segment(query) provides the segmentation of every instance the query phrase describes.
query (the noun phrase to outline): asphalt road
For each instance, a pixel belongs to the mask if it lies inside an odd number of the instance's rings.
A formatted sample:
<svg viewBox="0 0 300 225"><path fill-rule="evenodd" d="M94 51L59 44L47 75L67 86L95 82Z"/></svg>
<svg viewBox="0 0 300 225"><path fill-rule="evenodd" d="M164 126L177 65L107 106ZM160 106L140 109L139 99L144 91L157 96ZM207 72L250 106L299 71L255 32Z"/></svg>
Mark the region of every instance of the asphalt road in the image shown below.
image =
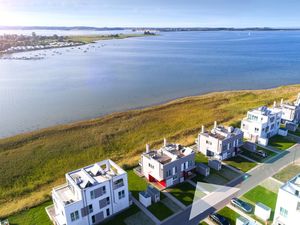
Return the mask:
<svg viewBox="0 0 300 225"><path fill-rule="evenodd" d="M212 206L204 212L190 220L189 221L192 205L188 207L183 211L181 213L177 214L161 224L166 225L198 225L200 221L206 218L210 214L215 211L224 207L229 203L232 197L236 196L240 196L247 192L259 184L259 183L278 172L279 170L288 165L299 159L300 159L300 145L298 144L289 150L284 151L284 153L277 156L267 163L264 164L248 173L248 178L241 177L241 178L236 180L232 182L229 186L240 188L240 191L219 202L216 204L211 204Z"/></svg>

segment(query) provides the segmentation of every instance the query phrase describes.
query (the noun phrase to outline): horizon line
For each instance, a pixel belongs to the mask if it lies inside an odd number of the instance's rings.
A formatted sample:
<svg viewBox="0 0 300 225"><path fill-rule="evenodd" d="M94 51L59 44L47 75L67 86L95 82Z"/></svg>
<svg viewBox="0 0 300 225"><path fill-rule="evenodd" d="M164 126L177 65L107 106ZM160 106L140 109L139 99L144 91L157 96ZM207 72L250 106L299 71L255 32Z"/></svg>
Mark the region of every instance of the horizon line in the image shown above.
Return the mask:
<svg viewBox="0 0 300 225"><path fill-rule="evenodd" d="M173 26L103 26L99 27L95 26L80 25L70 26L44 25L0 25L0 29L7 28L12 28L16 29L21 28L69 28L75 28L102 29L145 29L149 28L154 29L300 29L300 27L281 27L261 26L248 26L242 27L222 26L177 26L179 27Z"/></svg>

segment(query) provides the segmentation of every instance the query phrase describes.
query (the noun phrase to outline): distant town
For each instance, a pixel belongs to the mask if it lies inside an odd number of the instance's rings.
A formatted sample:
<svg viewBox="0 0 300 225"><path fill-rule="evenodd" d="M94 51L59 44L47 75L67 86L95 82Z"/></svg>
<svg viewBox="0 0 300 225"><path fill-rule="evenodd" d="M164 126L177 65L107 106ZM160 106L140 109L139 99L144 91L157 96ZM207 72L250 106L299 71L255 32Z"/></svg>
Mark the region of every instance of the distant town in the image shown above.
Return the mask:
<svg viewBox="0 0 300 225"><path fill-rule="evenodd" d="M0 36L0 56L6 54L10 54L12 53L29 51L47 49L68 47L72 47L92 43L99 40L118 39L122 39L131 37L135 37L156 35L155 31L147 30L139 30L139 33L127 34L122 34L96 35L84 35L64 36L60 36L56 34L49 36L38 35L34 32L30 35L5 34Z"/></svg>

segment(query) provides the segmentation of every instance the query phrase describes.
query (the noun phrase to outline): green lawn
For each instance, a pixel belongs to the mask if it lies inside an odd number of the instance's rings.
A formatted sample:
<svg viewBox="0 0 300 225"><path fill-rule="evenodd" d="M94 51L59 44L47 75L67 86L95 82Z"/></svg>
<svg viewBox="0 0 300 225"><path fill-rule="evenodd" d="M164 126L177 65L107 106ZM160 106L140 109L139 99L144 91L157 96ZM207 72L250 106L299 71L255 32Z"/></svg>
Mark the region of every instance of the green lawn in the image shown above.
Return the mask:
<svg viewBox="0 0 300 225"><path fill-rule="evenodd" d="M229 223L233 225L234 224L236 224L236 219L240 217L240 215L234 211L227 207L224 208L219 211L218 210L218 214L222 215L223 216L227 219L228 219Z"/></svg>
<svg viewBox="0 0 300 225"><path fill-rule="evenodd" d="M273 176L276 179L280 181L285 183L286 182L295 176L300 173L300 165L298 164L294 164L290 165L283 169Z"/></svg>
<svg viewBox="0 0 300 225"><path fill-rule="evenodd" d="M300 129L297 129L295 132L291 131L288 132L294 135L299 136L300 136Z"/></svg>
<svg viewBox="0 0 300 225"><path fill-rule="evenodd" d="M254 205L258 202L260 202L269 207L272 209L271 218L271 220L273 220L275 208L276 206L277 196L278 195L273 192L259 185L243 195L243 199L253 205L253 209L254 209ZM256 217L252 214L251 216L254 218Z"/></svg>
<svg viewBox="0 0 300 225"><path fill-rule="evenodd" d="M125 225L127 224L123 221L127 218L139 212L140 210L137 206L133 204L132 206L121 213L113 217L109 220L102 224L100 225L110 225L114 224L119 225Z"/></svg>
<svg viewBox="0 0 300 225"><path fill-rule="evenodd" d="M141 178L135 174L133 170L129 170L127 171L128 177L128 181L129 189L134 197L138 200L139 198L139 192L147 190L146 189L148 184L146 180L143 178ZM149 211L160 220L162 220L168 217L173 214L173 212L161 202L160 202L152 204L148 209ZM161 193L161 199L165 198L165 195Z"/></svg>
<svg viewBox="0 0 300 225"><path fill-rule="evenodd" d="M167 218L173 214L173 211L170 209L165 205L161 202L157 202L159 203L154 203L150 206L148 208L149 211L156 217L160 220L163 220Z"/></svg>
<svg viewBox="0 0 300 225"><path fill-rule="evenodd" d="M198 174L192 179L195 183L199 182L212 183L210 184L224 185L235 178L239 176L240 174L227 167L223 166L222 165L222 169L219 171L212 169L210 169L210 174L208 177L204 177L203 175Z"/></svg>
<svg viewBox="0 0 300 225"><path fill-rule="evenodd" d="M197 163L201 163L208 164L208 158L204 155L201 153L196 153L195 158L195 162Z"/></svg>
<svg viewBox="0 0 300 225"><path fill-rule="evenodd" d="M203 182L216 184L223 185L227 183L238 176L239 174L232 170L224 166L223 166L221 170L219 171L217 171L211 168L210 171L210 175L207 177L201 176L203 175L198 174L192 179L195 183L199 182ZM197 153L195 159L196 163L203 163L207 165L208 163L208 158L202 154L201 153Z"/></svg>
<svg viewBox="0 0 300 225"><path fill-rule="evenodd" d="M291 147L295 144L296 144L296 142L291 140L286 137L280 136L281 135L277 135L269 139L269 145L276 148L280 150L285 150Z"/></svg>
<svg viewBox="0 0 300 225"><path fill-rule="evenodd" d="M257 150L262 150L268 154L268 157L264 158L263 158L252 152L245 149L242 150L241 154L250 158L260 163L264 162L270 158L276 155L276 153L272 151L266 149L259 146L257 146Z"/></svg>
<svg viewBox="0 0 300 225"><path fill-rule="evenodd" d="M187 206L191 204L192 204L194 197L195 190L196 188L192 185L190 183L184 182L173 187L169 188L169 193L170 193L181 202L185 205Z"/></svg>
<svg viewBox="0 0 300 225"><path fill-rule="evenodd" d="M11 216L8 218L10 223L10 225L37 225L41 224L46 225L51 225L53 224L50 220L44 208L54 203L50 200L38 206L21 212Z"/></svg>
<svg viewBox="0 0 300 225"><path fill-rule="evenodd" d="M139 192L147 190L146 189L148 184L147 183L145 179L140 177L135 174L133 170L128 170L127 172L128 178L128 182L129 192L130 190L132 194L138 201L139 197Z"/></svg>
<svg viewBox="0 0 300 225"><path fill-rule="evenodd" d="M202 221L198 224L201 225L209 225L204 221Z"/></svg>
<svg viewBox="0 0 300 225"><path fill-rule="evenodd" d="M246 159L240 156L236 156L234 157L224 161L226 163L231 166L236 168L243 172L246 172L255 167L257 164Z"/></svg>

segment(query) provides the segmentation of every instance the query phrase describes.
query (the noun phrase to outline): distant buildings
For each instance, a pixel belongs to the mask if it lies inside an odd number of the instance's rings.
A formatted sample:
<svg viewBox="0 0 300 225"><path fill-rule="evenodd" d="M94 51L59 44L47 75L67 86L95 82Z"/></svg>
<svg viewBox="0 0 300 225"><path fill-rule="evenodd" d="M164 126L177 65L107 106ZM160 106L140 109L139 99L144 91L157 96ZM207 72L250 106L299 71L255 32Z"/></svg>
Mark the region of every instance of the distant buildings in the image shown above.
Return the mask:
<svg viewBox="0 0 300 225"><path fill-rule="evenodd" d="M274 221L273 225L294 225L299 224L300 216L300 174L297 175L297 176L293 178L282 186L279 190L277 200L275 213L274 217Z"/></svg>
<svg viewBox="0 0 300 225"><path fill-rule="evenodd" d="M237 154L238 150L243 144L243 132L239 128L218 126L216 121L214 127L211 131L206 131L203 125L202 130L198 135L197 144L198 151L207 156L215 158L219 160L224 160L234 156Z"/></svg>
<svg viewBox="0 0 300 225"><path fill-rule="evenodd" d="M126 172L112 161L110 160L104 160L104 161L70 172L66 174L66 184L53 189L52 193L52 197L54 205L52 208L47 208L47 212L53 222L58 225L85 225L96 224L108 217L128 207L129 207L129 197L127 176Z"/></svg>
<svg viewBox="0 0 300 225"><path fill-rule="evenodd" d="M247 112L247 117L242 120L241 125L241 129L244 133L244 137L260 144L266 146L268 143L268 139L278 134L280 127L282 115L282 111L278 108L276 108L276 102L274 102L274 108L269 108L265 106L254 109Z"/></svg>
<svg viewBox="0 0 300 225"><path fill-rule="evenodd" d="M293 103L288 102L284 102L282 98L280 105L278 107L282 112L282 122L285 123L293 123L298 124L300 121L300 94L299 92L297 100Z"/></svg>
<svg viewBox="0 0 300 225"><path fill-rule="evenodd" d="M141 155L140 165L141 167L141 172L150 182L154 182L159 184L164 187L168 187L178 183L183 182L186 178L190 176L195 168L195 152L191 148L187 147L183 147L178 144L168 144L165 138L164 140L164 145L158 150L150 150L149 145L146 145L146 152Z"/></svg>

